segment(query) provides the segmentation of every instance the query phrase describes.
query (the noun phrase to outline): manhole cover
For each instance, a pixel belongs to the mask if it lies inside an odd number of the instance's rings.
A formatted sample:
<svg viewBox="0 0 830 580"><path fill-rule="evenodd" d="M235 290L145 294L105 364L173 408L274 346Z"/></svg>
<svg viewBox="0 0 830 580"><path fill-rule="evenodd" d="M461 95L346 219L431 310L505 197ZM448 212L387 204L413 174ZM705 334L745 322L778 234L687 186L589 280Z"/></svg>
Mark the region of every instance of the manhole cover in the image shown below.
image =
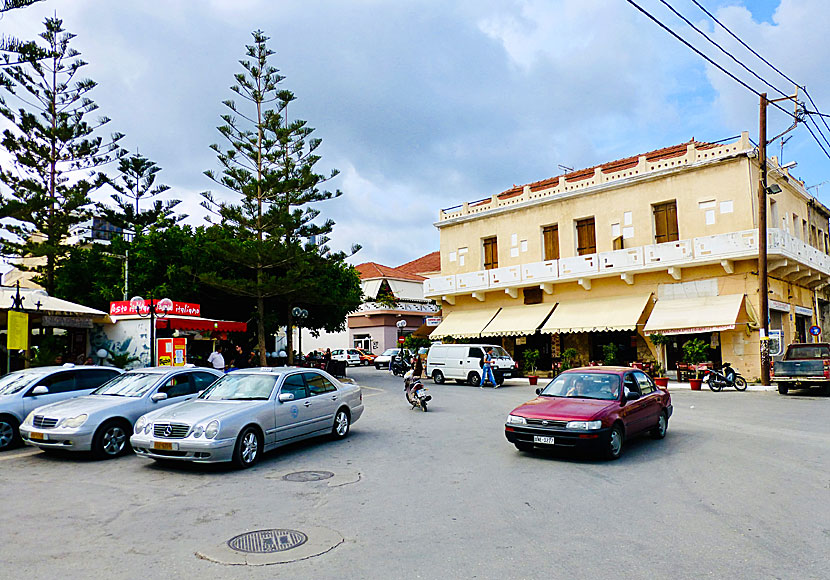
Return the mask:
<svg viewBox="0 0 830 580"><path fill-rule="evenodd" d="M227 544L231 549L239 552L264 554L265 553L283 552L305 544L308 540L308 536L300 531L285 529L270 529L249 532L237 536L229 540Z"/></svg>
<svg viewBox="0 0 830 580"><path fill-rule="evenodd" d="M324 471L301 471L299 472L294 472L283 476L283 479L287 481L300 482L308 482L325 480L334 476L334 472Z"/></svg>

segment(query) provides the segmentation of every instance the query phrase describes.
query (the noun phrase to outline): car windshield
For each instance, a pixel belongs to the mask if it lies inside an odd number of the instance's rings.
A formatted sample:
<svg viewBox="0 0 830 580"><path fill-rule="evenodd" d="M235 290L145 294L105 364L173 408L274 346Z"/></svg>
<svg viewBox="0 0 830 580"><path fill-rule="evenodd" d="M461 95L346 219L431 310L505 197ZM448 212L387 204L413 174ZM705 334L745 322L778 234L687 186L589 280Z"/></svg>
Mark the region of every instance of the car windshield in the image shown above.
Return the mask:
<svg viewBox="0 0 830 580"><path fill-rule="evenodd" d="M540 394L544 396L575 398L607 400L615 400L619 397L620 380L618 375L606 373L563 373L550 382Z"/></svg>
<svg viewBox="0 0 830 580"><path fill-rule="evenodd" d="M207 400L268 400L276 382L276 377L267 375L255 374L247 374L235 372L223 377L206 390L199 398Z"/></svg>
<svg viewBox="0 0 830 580"><path fill-rule="evenodd" d="M389 356L396 355L399 351L399 349L386 349L382 354L382 356Z"/></svg>
<svg viewBox="0 0 830 580"><path fill-rule="evenodd" d="M14 372L0 378L0 395L8 395L16 393L25 388L33 382L48 374L51 371L33 372L29 371L27 372Z"/></svg>
<svg viewBox="0 0 830 580"><path fill-rule="evenodd" d="M811 346L790 346L788 353L786 358L794 360L802 359L821 359L830 357L830 349L826 345L818 346L809 345Z"/></svg>
<svg viewBox="0 0 830 580"><path fill-rule="evenodd" d="M140 397L147 393L162 375L151 373L137 373L126 373L117 376L93 391L93 395L117 396L130 397Z"/></svg>

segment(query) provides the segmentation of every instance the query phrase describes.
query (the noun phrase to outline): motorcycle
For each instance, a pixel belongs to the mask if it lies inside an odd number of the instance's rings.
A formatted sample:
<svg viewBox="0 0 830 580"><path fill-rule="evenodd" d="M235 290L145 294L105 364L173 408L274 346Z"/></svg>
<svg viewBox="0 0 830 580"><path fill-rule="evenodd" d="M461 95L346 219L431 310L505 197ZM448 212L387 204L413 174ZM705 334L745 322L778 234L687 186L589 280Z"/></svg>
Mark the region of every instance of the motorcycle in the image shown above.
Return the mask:
<svg viewBox="0 0 830 580"><path fill-rule="evenodd" d="M432 397L428 394L428 390L421 382L420 378L413 378L411 370L406 375L404 381L404 388L407 401L412 405L412 409L419 407L423 412L427 412L427 403Z"/></svg>
<svg viewBox="0 0 830 580"><path fill-rule="evenodd" d="M718 392L728 387L733 387L739 391L745 391L747 388L746 380L736 371L732 368L728 362L724 362L721 372L709 369L702 379L703 383L707 384L711 391Z"/></svg>
<svg viewBox="0 0 830 580"><path fill-rule="evenodd" d="M391 364L391 368L393 375L398 376L403 376L411 369L411 365L402 357L394 357Z"/></svg>

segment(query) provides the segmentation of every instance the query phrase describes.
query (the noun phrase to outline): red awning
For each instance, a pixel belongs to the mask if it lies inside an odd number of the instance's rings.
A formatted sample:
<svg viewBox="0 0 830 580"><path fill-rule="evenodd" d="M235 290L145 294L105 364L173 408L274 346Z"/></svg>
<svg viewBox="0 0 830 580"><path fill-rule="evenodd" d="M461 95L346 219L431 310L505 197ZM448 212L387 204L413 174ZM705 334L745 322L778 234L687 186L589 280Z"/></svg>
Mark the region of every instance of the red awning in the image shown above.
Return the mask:
<svg viewBox="0 0 830 580"><path fill-rule="evenodd" d="M234 332L245 332L247 329L247 323L243 322L239 322L216 320L197 317L167 317L156 319L156 328L159 329L207 331Z"/></svg>

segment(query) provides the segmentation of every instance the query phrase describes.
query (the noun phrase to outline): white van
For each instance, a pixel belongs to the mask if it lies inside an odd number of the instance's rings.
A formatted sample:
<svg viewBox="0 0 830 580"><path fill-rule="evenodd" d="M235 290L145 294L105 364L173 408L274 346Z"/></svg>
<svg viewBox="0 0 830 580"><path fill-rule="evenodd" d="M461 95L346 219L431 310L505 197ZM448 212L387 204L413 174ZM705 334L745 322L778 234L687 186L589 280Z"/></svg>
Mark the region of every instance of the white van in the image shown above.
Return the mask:
<svg viewBox="0 0 830 580"><path fill-rule="evenodd" d="M436 384L442 384L447 379L454 379L461 383L465 382L471 385L479 385L481 378L485 348L491 349L494 375L499 384L503 383L504 378L514 376L517 366L508 353L499 346L482 344L443 344L431 346L427 355L426 374L432 378Z"/></svg>

